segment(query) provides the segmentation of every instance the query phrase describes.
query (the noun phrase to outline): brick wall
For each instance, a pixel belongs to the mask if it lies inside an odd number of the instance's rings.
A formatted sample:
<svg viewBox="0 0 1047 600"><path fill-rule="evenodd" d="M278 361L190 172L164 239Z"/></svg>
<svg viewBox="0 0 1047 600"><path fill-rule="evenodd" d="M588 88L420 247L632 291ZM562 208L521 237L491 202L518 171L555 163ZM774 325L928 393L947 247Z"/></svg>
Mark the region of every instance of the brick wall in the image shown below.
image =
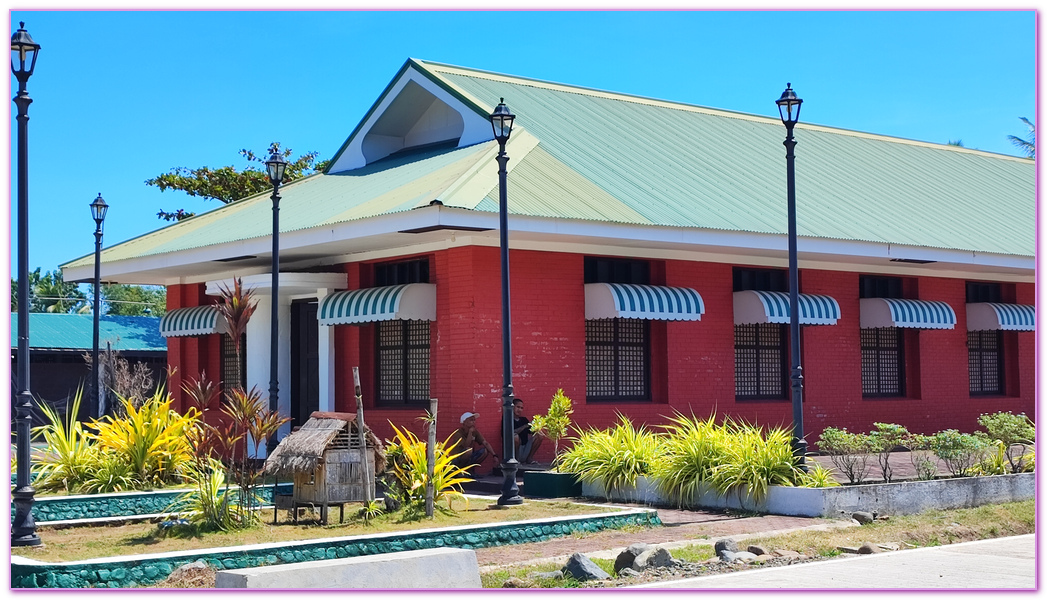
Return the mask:
<svg viewBox="0 0 1047 600"><path fill-rule="evenodd" d="M699 322L659 322L652 325L653 402L586 403L583 261L582 255L518 250L511 253L512 345L515 393L526 401L526 415L544 413L558 387L574 400L576 425L606 427L621 413L638 423L657 424L676 412L700 416L729 414L762 424L791 427L791 401L734 399L734 343L732 265L684 261L655 261L651 276L667 285L698 289L706 304L706 313ZM949 427L972 431L979 414L1006 410L1034 415L1035 336L1028 332L1005 332L1007 396L969 396L968 387L964 280L930 277L908 278L905 290L915 298L946 301L957 311L958 323L953 330L912 330L906 332L908 395L902 398L866 398L862 397L858 283L858 272L802 270L801 292L830 295L838 301L843 315L836 326L803 326L804 430L812 447L823 427L832 426L865 431L878 421L898 423L925 434ZM479 428L501 455L500 423L502 368L499 248L470 246L429 253L431 282L437 284L437 320L431 324L430 394L440 400L438 437L442 440L452 432L462 411L480 412ZM336 410L355 412L351 367L360 366L367 422L383 440L393 437L389 421L424 435L420 417L428 406L393 408L374 406L374 324L335 327ZM168 339L170 362L180 368L169 388L178 396L181 379L204 368L218 374L218 336ZM169 287L169 309L206 302L202 285ZM344 264L351 290L372 285L371 264ZM1006 300L1034 304L1033 284L1004 284ZM548 444L538 451L538 460L549 460L553 451Z"/></svg>

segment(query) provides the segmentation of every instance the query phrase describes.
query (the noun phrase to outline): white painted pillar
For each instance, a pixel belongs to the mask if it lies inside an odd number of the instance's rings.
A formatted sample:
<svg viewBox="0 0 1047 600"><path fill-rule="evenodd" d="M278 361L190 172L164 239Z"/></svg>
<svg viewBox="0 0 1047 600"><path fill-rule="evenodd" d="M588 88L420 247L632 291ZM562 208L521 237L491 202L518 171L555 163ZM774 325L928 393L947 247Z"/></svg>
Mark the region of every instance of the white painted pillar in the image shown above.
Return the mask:
<svg viewBox="0 0 1047 600"><path fill-rule="evenodd" d="M335 380L335 351L334 340L335 326L319 324L318 329L319 411L331 412L335 410L335 399L336 395ZM317 298L320 303L333 290L321 288L317 290Z"/></svg>
<svg viewBox="0 0 1047 600"><path fill-rule="evenodd" d="M264 294L265 289L256 291L257 309L248 323L246 352L247 360L247 388L254 386L260 391L267 403L270 377L270 343L271 325L270 321L272 296ZM290 306L291 302L289 297L282 296L279 300L278 347L278 409L281 416L290 417ZM281 427L277 437L281 439L291 432L289 423ZM258 454L259 458L266 456L266 450L263 445Z"/></svg>

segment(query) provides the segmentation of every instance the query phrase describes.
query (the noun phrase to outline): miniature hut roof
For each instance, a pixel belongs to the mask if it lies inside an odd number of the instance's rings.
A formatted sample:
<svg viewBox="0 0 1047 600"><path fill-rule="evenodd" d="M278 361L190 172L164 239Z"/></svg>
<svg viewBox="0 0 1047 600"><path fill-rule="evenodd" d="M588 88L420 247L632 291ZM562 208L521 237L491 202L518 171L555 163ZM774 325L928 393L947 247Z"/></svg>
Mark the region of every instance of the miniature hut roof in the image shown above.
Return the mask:
<svg viewBox="0 0 1047 600"><path fill-rule="evenodd" d="M316 411L311 414L309 420L298 429L283 439L266 460L264 470L266 474L286 476L298 472L313 472L321 460L324 452L333 440L348 426L350 433L356 433L356 415L349 413ZM374 449L376 466L380 462L384 470L384 454L380 441L365 425L368 447Z"/></svg>

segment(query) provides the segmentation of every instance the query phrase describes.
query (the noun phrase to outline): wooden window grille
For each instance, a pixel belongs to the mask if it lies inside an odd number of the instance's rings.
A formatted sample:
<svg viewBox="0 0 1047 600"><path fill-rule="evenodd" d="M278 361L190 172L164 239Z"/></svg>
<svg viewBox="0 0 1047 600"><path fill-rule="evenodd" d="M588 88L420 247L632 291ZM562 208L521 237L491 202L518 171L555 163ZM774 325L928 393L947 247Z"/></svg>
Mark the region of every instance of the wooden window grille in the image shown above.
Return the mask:
<svg viewBox="0 0 1047 600"><path fill-rule="evenodd" d="M645 320L617 319L586 320L587 400L628 401L650 401L649 322Z"/></svg>
<svg viewBox="0 0 1047 600"><path fill-rule="evenodd" d="M887 397L904 396L904 342L902 328L892 327L862 329L860 334L863 396L870 397Z"/></svg>
<svg viewBox="0 0 1047 600"><path fill-rule="evenodd" d="M241 354L241 358L238 374L237 367L236 355L231 336L227 334L221 334L222 343L221 354L221 370L222 384L225 389L231 389L238 381L241 388L246 389L246 348L246 335L242 335L240 344Z"/></svg>
<svg viewBox="0 0 1047 600"><path fill-rule="evenodd" d="M377 387L376 404L383 406L414 405L428 405L429 399L430 363L430 323L426 321L391 320L378 322L376 339Z"/></svg>
<svg viewBox="0 0 1047 600"><path fill-rule="evenodd" d="M1004 367L1002 345L1002 331L987 330L983 331L968 331L968 348L970 391L970 395L996 395L1004 393Z"/></svg>
<svg viewBox="0 0 1047 600"><path fill-rule="evenodd" d="M787 342L788 336L784 325L768 323L735 325L735 367L736 399L786 399L786 380Z"/></svg>

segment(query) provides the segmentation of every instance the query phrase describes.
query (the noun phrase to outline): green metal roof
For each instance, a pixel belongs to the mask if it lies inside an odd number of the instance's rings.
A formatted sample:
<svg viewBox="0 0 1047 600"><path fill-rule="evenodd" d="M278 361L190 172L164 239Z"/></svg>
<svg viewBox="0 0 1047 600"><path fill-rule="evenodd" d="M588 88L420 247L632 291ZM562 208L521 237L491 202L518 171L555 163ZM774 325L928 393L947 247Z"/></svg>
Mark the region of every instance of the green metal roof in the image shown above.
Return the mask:
<svg viewBox="0 0 1047 600"><path fill-rule="evenodd" d="M414 66L473 110L504 97L518 119L510 146L529 134L535 141L522 152L512 149L510 211L520 215L786 235L784 127L778 119L562 85L410 59L405 67ZM1034 257L1035 165L1032 160L950 146L906 140L800 123L796 128L797 222L801 237L872 242ZM317 174L291 183L281 188L281 232L309 229L425 206L437 198L447 205L483 211L497 211L496 178L473 175L493 164L494 141L456 149L434 148L385 158L359 169L331 174ZM271 206L267 192L157 230L103 251L103 262L198 248L240 240L269 237L271 229ZM87 256L62 266L89 266L93 257Z"/></svg>
<svg viewBox="0 0 1047 600"><path fill-rule="evenodd" d="M778 234L786 234L784 128L779 119L728 112L425 63L449 83L475 97L504 98L517 116L517 124L536 136L547 153L643 217L630 222ZM865 241L1030 256L1034 255L1035 167L1031 160L959 148L802 124L796 126L797 223L800 236ZM513 172L514 195L521 187L521 169Z"/></svg>
<svg viewBox="0 0 1047 600"><path fill-rule="evenodd" d="M31 349L71 350L88 351L93 347L93 316L88 314L29 313L29 333ZM99 320L100 348L105 349L107 341L111 343L113 350L128 352L137 351L167 351L166 340L160 335L159 328L160 317L102 316ZM11 348L17 348L17 313L11 313Z"/></svg>

